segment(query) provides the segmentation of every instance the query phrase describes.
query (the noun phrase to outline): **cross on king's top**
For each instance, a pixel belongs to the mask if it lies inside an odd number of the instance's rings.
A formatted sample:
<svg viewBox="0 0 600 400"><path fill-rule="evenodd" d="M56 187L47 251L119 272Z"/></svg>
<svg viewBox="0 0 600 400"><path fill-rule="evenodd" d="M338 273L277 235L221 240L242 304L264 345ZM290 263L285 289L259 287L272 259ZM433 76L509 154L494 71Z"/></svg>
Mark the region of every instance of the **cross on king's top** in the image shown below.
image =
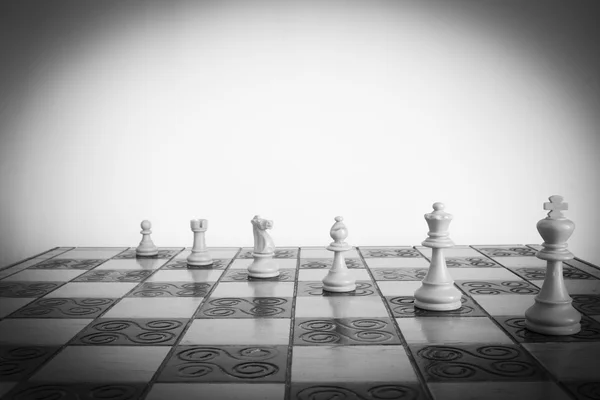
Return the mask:
<svg viewBox="0 0 600 400"><path fill-rule="evenodd" d="M549 197L549 202L544 203L544 210L550 210L548 217L552 219L563 218L564 216L562 212L564 210L568 210L568 203L563 203L563 197L558 195L554 195Z"/></svg>

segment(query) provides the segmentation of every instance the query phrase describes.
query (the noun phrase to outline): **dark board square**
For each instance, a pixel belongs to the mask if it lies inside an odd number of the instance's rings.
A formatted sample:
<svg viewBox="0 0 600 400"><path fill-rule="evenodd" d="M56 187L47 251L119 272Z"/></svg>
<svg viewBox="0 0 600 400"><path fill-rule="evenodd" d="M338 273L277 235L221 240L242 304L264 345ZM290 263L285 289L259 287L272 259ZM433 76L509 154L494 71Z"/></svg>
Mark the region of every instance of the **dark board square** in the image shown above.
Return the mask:
<svg viewBox="0 0 600 400"><path fill-rule="evenodd" d="M572 305L579 311L588 315L600 315L600 295L584 294L575 294L571 296L573 300Z"/></svg>
<svg viewBox="0 0 600 400"><path fill-rule="evenodd" d="M211 289L214 283L200 282L146 282L139 285L127 296L130 297L205 297Z"/></svg>
<svg viewBox="0 0 600 400"><path fill-rule="evenodd" d="M546 273L547 268L543 267L519 267L515 268L510 268L513 272L525 279L530 280L541 280L545 279ZM573 267L563 265L563 275L564 279L598 279L593 276L585 272Z"/></svg>
<svg viewBox="0 0 600 400"><path fill-rule="evenodd" d="M203 304L196 314L196 318L291 318L292 298L270 297L259 297L233 298L230 297L226 298L211 298Z"/></svg>
<svg viewBox="0 0 600 400"><path fill-rule="evenodd" d="M470 298L463 295L461 299L462 305L460 309L448 311L430 311L414 307L414 296L386 296L385 299L388 304L389 305L394 317L469 317L486 316L485 312Z"/></svg>
<svg viewBox="0 0 600 400"><path fill-rule="evenodd" d="M283 248L281 249L277 249L275 250L273 258L280 259L290 259L297 258L298 254L298 248ZM242 249L237 258L240 259L253 259L253 250Z"/></svg>
<svg viewBox="0 0 600 400"><path fill-rule="evenodd" d="M12 297L35 298L41 297L51 292L65 283L66 282L33 282L29 281L25 282L7 281L0 281L0 297Z"/></svg>
<svg viewBox="0 0 600 400"><path fill-rule="evenodd" d="M137 256L135 247L134 249L129 249L113 257L113 259L125 259L146 258L169 259L180 253L182 249L159 249L157 255L153 256L145 257L141 257Z"/></svg>
<svg viewBox="0 0 600 400"><path fill-rule="evenodd" d="M146 386L144 383L98 383L94 384L52 383L43 383L23 382L12 389L2 400L23 400L27 399L46 400L62 399L69 400L90 399L125 400L139 400Z"/></svg>
<svg viewBox="0 0 600 400"><path fill-rule="evenodd" d="M414 357L426 381L431 382L492 381L542 381L548 379L547 375L538 365L529 353L517 345L499 344L483 344L467 345L458 344L450 346L440 345L410 345Z"/></svg>
<svg viewBox="0 0 600 400"><path fill-rule="evenodd" d="M523 246L497 246L483 247L475 246L476 249L481 252L487 256L494 257L514 257L531 256L535 256L537 251L531 248Z"/></svg>
<svg viewBox="0 0 600 400"><path fill-rule="evenodd" d="M141 282L151 275L155 271L147 270L92 270L81 275L72 281L75 282Z"/></svg>
<svg viewBox="0 0 600 400"><path fill-rule="evenodd" d="M42 298L31 303L10 315L11 318L96 318L114 304L117 299L97 298Z"/></svg>
<svg viewBox="0 0 600 400"><path fill-rule="evenodd" d="M375 280L379 281L383 280L406 281L420 281L424 279L429 269L417 268L370 268L370 272L371 271Z"/></svg>
<svg viewBox="0 0 600 400"><path fill-rule="evenodd" d="M374 287L371 282L363 281L356 281L356 290L349 292L341 292L337 293L335 292L323 291L323 285L321 281L302 281L298 283L297 292L297 296L368 296L377 295Z"/></svg>
<svg viewBox="0 0 600 400"><path fill-rule="evenodd" d="M321 318L295 318L294 341L294 345L366 345L399 344L401 343L400 339L395 330L394 325L389 318L343 318L339 319Z"/></svg>
<svg viewBox="0 0 600 400"><path fill-rule="evenodd" d="M300 259L300 269L326 269L331 268L333 263L333 259L327 259L323 258L319 259L318 258L314 259ZM364 268L364 265L360 259L356 258L345 258L346 266L350 269L355 269Z"/></svg>
<svg viewBox="0 0 600 400"><path fill-rule="evenodd" d="M540 334L526 329L525 324L525 318L521 317L505 316L494 317L509 334L517 341L527 343L554 342L579 342L600 341L600 323L589 317L583 315L581 321L581 329L579 333L572 335L567 335L557 336Z"/></svg>
<svg viewBox="0 0 600 400"><path fill-rule="evenodd" d="M96 259L50 259L42 262L33 266L27 269L74 269L89 270L103 263L106 260Z"/></svg>
<svg viewBox="0 0 600 400"><path fill-rule="evenodd" d="M490 259L483 257L446 257L446 263L447 267L452 268L467 268L480 267L485 268L496 267L501 268L502 266Z"/></svg>
<svg viewBox="0 0 600 400"><path fill-rule="evenodd" d="M196 269L220 269L218 270L224 269L228 266L232 259L213 259L213 264L206 266L188 266L187 261L185 260L174 260L167 263L159 269L165 269L186 270L191 269L189 270Z"/></svg>
<svg viewBox="0 0 600 400"><path fill-rule="evenodd" d="M0 346L0 381L18 381L28 378L34 372L49 358L58 351L59 347L31 346Z"/></svg>
<svg viewBox="0 0 600 400"><path fill-rule="evenodd" d="M153 346L164 345L174 345L187 323L188 319L107 319L99 318L89 325L73 339L70 344L75 345L149 345Z"/></svg>
<svg viewBox="0 0 600 400"><path fill-rule="evenodd" d="M454 283L461 288L466 293L473 295L490 295L513 294L523 294L530 295L539 293L539 289L535 286L525 281L470 281L458 280Z"/></svg>
<svg viewBox="0 0 600 400"><path fill-rule="evenodd" d="M404 400L422 400L428 398L423 388L419 385L415 383L386 382L368 383L356 383L340 382L322 383L292 383L291 388L291 398L299 400L335 399L360 400L381 400L385 399Z"/></svg>
<svg viewBox="0 0 600 400"><path fill-rule="evenodd" d="M404 257L413 258L422 257L421 253L420 253L415 249L410 247L392 248L379 248L359 247L360 251L362 255L366 258L393 258Z"/></svg>
<svg viewBox="0 0 600 400"><path fill-rule="evenodd" d="M296 274L296 269L285 269L281 268L279 276L271 278L252 278L248 276L248 271L245 269L235 269L226 271L222 278L221 277L221 282L246 281L294 281Z"/></svg>
<svg viewBox="0 0 600 400"><path fill-rule="evenodd" d="M258 345L256 346L178 346L158 378L158 382L236 382L240 383L255 382L284 382L286 375L288 346L274 346Z"/></svg>
<svg viewBox="0 0 600 400"><path fill-rule="evenodd" d="M596 400L600 399L600 381L593 382L585 381L570 381L568 382L563 382L564 386L574 395L577 400Z"/></svg>

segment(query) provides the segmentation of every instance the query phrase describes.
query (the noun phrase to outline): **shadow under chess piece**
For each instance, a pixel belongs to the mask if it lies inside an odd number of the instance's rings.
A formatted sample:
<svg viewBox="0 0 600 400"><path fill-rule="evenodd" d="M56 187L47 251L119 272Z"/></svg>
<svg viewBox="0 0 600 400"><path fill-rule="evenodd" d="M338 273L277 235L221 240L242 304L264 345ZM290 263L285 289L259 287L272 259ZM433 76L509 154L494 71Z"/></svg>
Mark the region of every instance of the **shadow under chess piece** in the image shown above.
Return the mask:
<svg viewBox="0 0 600 400"><path fill-rule="evenodd" d="M149 257L158 255L158 248L154 244L150 236L152 232L151 229L151 222L147 220L143 220L141 224L142 231L140 232L143 236L141 241L139 245L136 249L136 256L143 257Z"/></svg>
<svg viewBox="0 0 600 400"><path fill-rule="evenodd" d="M449 225L452 220L452 215L443 211L445 207L443 203L436 202L433 205L434 212L424 215L429 228L428 237L421 245L432 248L432 253L430 266L427 274L422 282L422 286L416 290L414 295L415 299L414 306L422 309L434 311L449 311L461 308L461 292L454 286L454 282L449 273L443 253L443 249L455 246L449 236L448 229Z"/></svg>
<svg viewBox="0 0 600 400"><path fill-rule="evenodd" d="M573 254L567 250L567 241L575 229L575 224L562 214L562 210L568 210L568 204L564 202L561 196L554 195L549 198L549 202L544 203L544 210L550 210L546 218L541 220L537 224L537 229L544 240L542 244L543 249L536 253L536 257L547 261L547 268L545 278L541 290L535 298L535 303L525 313L525 322L526 328L534 332L549 335L572 335L578 333L581 329L580 321L582 316L572 305L572 300L565 286L563 275L563 262L574 258Z"/></svg>
<svg viewBox="0 0 600 400"><path fill-rule="evenodd" d="M348 236L348 232L341 216L335 217L335 222L330 231L330 235L334 241L326 248L334 253L334 257L333 264L327 275L323 279L323 290L331 292L350 292L356 289L355 279L347 267L343 253L352 248L344 241Z"/></svg>
<svg viewBox="0 0 600 400"><path fill-rule="evenodd" d="M213 261L210 256L205 243L205 233L207 229L208 221L205 219L195 219L190 221L191 230L194 232L194 238L193 247L190 254L187 258L187 264L190 266L205 266L212 265Z"/></svg>
<svg viewBox="0 0 600 400"><path fill-rule="evenodd" d="M273 228L273 221L264 219L257 215L251 221L253 226L254 244L254 250L252 254L254 260L248 268L248 276L252 278L270 278L280 276L279 266L278 262L273 259L275 252L275 246L272 239L266 230Z"/></svg>

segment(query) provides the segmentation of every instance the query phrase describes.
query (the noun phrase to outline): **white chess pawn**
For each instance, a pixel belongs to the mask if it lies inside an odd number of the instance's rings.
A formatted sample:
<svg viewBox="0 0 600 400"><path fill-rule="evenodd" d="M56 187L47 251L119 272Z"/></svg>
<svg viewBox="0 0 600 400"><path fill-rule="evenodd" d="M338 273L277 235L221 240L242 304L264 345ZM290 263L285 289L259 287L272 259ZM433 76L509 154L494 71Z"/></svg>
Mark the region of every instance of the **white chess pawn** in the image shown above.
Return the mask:
<svg viewBox="0 0 600 400"><path fill-rule="evenodd" d="M347 267L343 253L352 248L344 241L348 236L348 232L341 216L336 216L335 222L330 231L330 235L334 241L326 248L334 253L334 258L332 267L323 280L323 290L331 292L348 292L356 290L355 280Z"/></svg>
<svg viewBox="0 0 600 400"><path fill-rule="evenodd" d="M568 210L568 204L563 202L563 197L555 195L550 197L548 202L544 203L544 209L549 211L548 216L537 223L537 229L544 240L542 244L543 249L536 253L536 257L547 261L547 268L545 278L541 290L535 298L535 302L525 313L525 324L527 329L539 333L549 335L570 335L578 333L581 329L580 323L581 315L572 305L572 300L564 284L563 271L563 261L570 260L575 256L567 250L567 241L574 231L575 224L562 214L562 210Z"/></svg>
<svg viewBox="0 0 600 400"><path fill-rule="evenodd" d="M158 255L158 248L154 244L150 236L152 232L151 229L151 222L147 220L143 220L141 224L142 231L140 232L143 236L141 241L139 245L136 249L136 256L146 257L150 256L154 256Z"/></svg>
<svg viewBox="0 0 600 400"><path fill-rule="evenodd" d="M432 248L432 253L430 266L427 274L422 282L422 286L415 291L415 307L427 310L438 311L447 311L459 309L461 306L461 292L454 286L454 282L449 273L443 253L443 249L455 246L449 237L448 228L453 216L443 211L445 207L443 203L436 202L433 205L434 212L424 215L429 228L428 237L421 245Z"/></svg>
<svg viewBox="0 0 600 400"><path fill-rule="evenodd" d="M279 265L274 259L275 245L267 230L273 228L273 221L264 219L257 215L251 221L253 227L254 243L253 260L252 264L248 266L248 276L252 278L270 278L280 276Z"/></svg>
<svg viewBox="0 0 600 400"><path fill-rule="evenodd" d="M205 233L207 229L208 221L205 219L195 219L190 221L191 230L194 232L194 238L193 247L190 254L187 259L187 264L191 266L204 266L211 265L213 262L206 248L205 239Z"/></svg>

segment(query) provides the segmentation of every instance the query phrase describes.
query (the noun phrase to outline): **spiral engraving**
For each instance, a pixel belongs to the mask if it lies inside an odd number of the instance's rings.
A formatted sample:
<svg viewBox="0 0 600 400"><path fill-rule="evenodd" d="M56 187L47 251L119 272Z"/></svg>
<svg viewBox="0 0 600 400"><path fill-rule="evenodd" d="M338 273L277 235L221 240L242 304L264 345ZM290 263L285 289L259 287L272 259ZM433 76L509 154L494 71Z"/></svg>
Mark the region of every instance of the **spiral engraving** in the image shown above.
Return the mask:
<svg viewBox="0 0 600 400"><path fill-rule="evenodd" d="M143 387L142 385L108 384L95 385L91 384L66 385L50 384L35 384L29 383L24 385L20 390L11 395L11 399L20 400L29 400L33 399L42 400L55 400L84 399L127 400L133 400L138 399Z"/></svg>
<svg viewBox="0 0 600 400"><path fill-rule="evenodd" d="M282 298L219 298L211 300L202 307L200 313L206 316L213 317L218 317L239 316L241 315L253 317L259 317L278 316L286 314L290 311L291 306L287 300Z"/></svg>
<svg viewBox="0 0 600 400"><path fill-rule="evenodd" d="M571 296L573 300L573 305L581 312L591 315L595 315L600 314L600 295L580 294L575 294Z"/></svg>
<svg viewBox="0 0 600 400"><path fill-rule="evenodd" d="M150 275L154 271L146 270L135 271L121 270L92 270L74 279L75 282L83 282L87 281L94 282L98 281L115 282L137 282L142 281Z"/></svg>
<svg viewBox="0 0 600 400"><path fill-rule="evenodd" d="M376 280L400 280L404 281L421 280L427 275L428 269L409 268L411 269L380 269L374 268L370 270L375 274Z"/></svg>
<svg viewBox="0 0 600 400"><path fill-rule="evenodd" d="M151 256L145 256L139 257L136 253L136 248L132 249L128 249L112 258L115 259L127 259L144 258L163 259L167 259L171 258L177 254L181 250L171 250L159 249L157 255Z"/></svg>
<svg viewBox="0 0 600 400"><path fill-rule="evenodd" d="M88 317L98 315L115 301L111 299L93 298L81 299L59 298L52 298L50 299L41 299L34 302L13 314L12 317L62 317L66 316L71 317Z"/></svg>
<svg viewBox="0 0 600 400"><path fill-rule="evenodd" d="M42 386L37 386L26 389L15 394L12 399L16 400L43 399L59 400L71 398L71 394L68 389L57 385L44 385Z"/></svg>
<svg viewBox="0 0 600 400"><path fill-rule="evenodd" d="M44 261L41 263L28 268L29 269L90 269L102 263L105 260L97 259L85 259L81 260L69 259L51 259Z"/></svg>
<svg viewBox="0 0 600 400"><path fill-rule="evenodd" d="M496 295L504 293L521 294L538 294L539 289L524 281L513 281L493 282L471 281L461 282L460 285L466 289L472 294L485 295Z"/></svg>
<svg viewBox="0 0 600 400"><path fill-rule="evenodd" d="M213 284L201 282L175 283L161 283L147 282L142 284L138 289L137 287L130 296L139 297L168 297L172 296L179 297L203 297L207 295Z"/></svg>
<svg viewBox="0 0 600 400"><path fill-rule="evenodd" d="M577 386L575 390L576 394L580 395L584 399L600 399L600 382L587 382Z"/></svg>
<svg viewBox="0 0 600 400"><path fill-rule="evenodd" d="M236 376L246 378L261 378L266 377L273 374L277 372L279 368L275 365L269 363L249 362L238 364L233 367L231 372Z"/></svg>
<svg viewBox="0 0 600 400"><path fill-rule="evenodd" d="M513 247L503 248L486 247L482 248L478 248L478 250L490 256L497 257L522 256L535 256L536 251L530 248L526 247Z"/></svg>
<svg viewBox="0 0 600 400"><path fill-rule="evenodd" d="M169 344L173 343L181 332L184 326L183 322L176 320L152 320L148 321L140 320L110 320L97 323L88 328L77 338L76 342L84 344L102 345L128 343L145 344Z"/></svg>
<svg viewBox="0 0 600 400"><path fill-rule="evenodd" d="M380 385L372 388L368 391L369 395L374 399L379 400L389 399L406 400L417 400L420 396L419 391L413 388L407 386L397 385Z"/></svg>
<svg viewBox="0 0 600 400"><path fill-rule="evenodd" d="M121 400L132 400L137 398L138 389L134 387L118 384L112 384L108 385L104 385L92 388L89 392L89 398L94 399Z"/></svg>
<svg viewBox="0 0 600 400"><path fill-rule="evenodd" d="M398 257L417 258L422 256L417 250L411 248L401 249L364 249L360 248L362 254L363 253L365 257L378 258Z"/></svg>
<svg viewBox="0 0 600 400"><path fill-rule="evenodd" d="M42 282L38 283L16 282L0 282L0 297L42 297L63 284L63 282Z"/></svg>
<svg viewBox="0 0 600 400"><path fill-rule="evenodd" d="M425 364L425 371L433 380L462 379L472 378L476 375L481 379L493 379L492 377L512 378L537 377L543 376L543 372L536 368L530 356L522 352L515 346L494 345L477 347L473 345L459 348L435 345L437 346L428 346L418 351L417 354Z"/></svg>
<svg viewBox="0 0 600 400"><path fill-rule="evenodd" d="M478 372L475 366L463 363L454 363L454 362L450 364L442 363L435 363L428 366L427 371L430 375L441 378L456 379L460 379L469 378L473 376Z"/></svg>
<svg viewBox="0 0 600 400"><path fill-rule="evenodd" d="M255 346L251 347L245 346L182 346L173 358L169 360L163 372L159 378L160 382L192 381L213 382L239 381L239 379L251 381L269 379L268 381L285 382L285 368L287 357L287 346Z"/></svg>
<svg viewBox="0 0 600 400"><path fill-rule="evenodd" d="M334 386L316 386L303 389L298 392L296 398L299 400L320 400L324 399L347 400L368 400L367 397L359 395L359 394L347 388Z"/></svg>
<svg viewBox="0 0 600 400"><path fill-rule="evenodd" d="M363 344L369 343L398 342L399 340L393 333L389 323L383 320L367 319L358 320L337 319L335 320L311 320L302 322L298 324L297 333L299 339L307 343L316 344L349 343L357 342Z"/></svg>
<svg viewBox="0 0 600 400"><path fill-rule="evenodd" d="M488 259L481 258L475 257L469 257L461 258L455 257L457 258L447 258L446 261L447 266L456 268L457 267L499 267L499 265Z"/></svg>

